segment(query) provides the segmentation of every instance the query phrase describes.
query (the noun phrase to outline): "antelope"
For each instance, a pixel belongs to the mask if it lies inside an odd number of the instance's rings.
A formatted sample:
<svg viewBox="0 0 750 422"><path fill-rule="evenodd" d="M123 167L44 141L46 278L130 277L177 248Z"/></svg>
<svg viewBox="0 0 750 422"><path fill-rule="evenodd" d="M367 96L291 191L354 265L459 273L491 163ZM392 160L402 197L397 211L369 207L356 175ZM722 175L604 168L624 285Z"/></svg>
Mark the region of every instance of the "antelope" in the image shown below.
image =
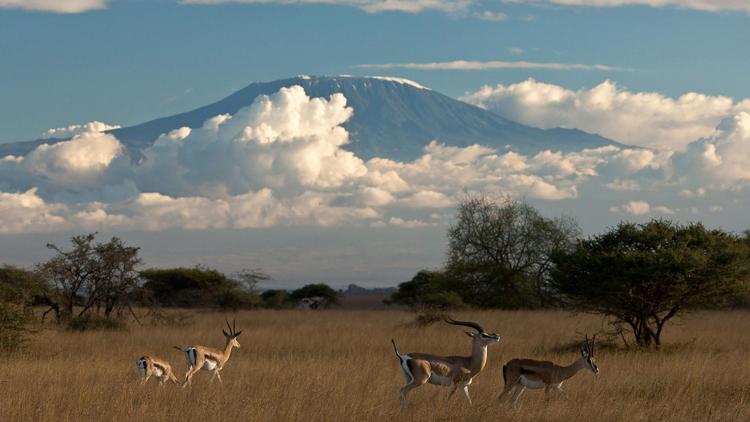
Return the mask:
<svg viewBox="0 0 750 422"><path fill-rule="evenodd" d="M488 333L476 322L457 321L449 318L444 321L450 324L469 327L475 329L476 333L466 331L467 335L472 338L472 352L470 356L441 356L423 353L400 354L394 340L391 340L407 383L400 389L400 399L402 407L406 407L406 397L410 391L427 383L443 386L449 386L448 400L452 397L459 385L470 405L471 401L468 388L473 379L485 366L487 359L487 346L492 343L497 343L500 339L496 333Z"/></svg>
<svg viewBox="0 0 750 422"><path fill-rule="evenodd" d="M547 395L553 388L565 396L565 391L561 389L562 383L577 374L581 370L587 368L595 375L600 371L594 361L594 343L595 337L589 342L588 335L580 349L581 357L570 365L566 366L560 366L552 362L527 359L513 359L503 366L503 375L505 386L503 391L497 399L501 400L507 394L511 394L511 401L515 407L521 395L527 389L544 389Z"/></svg>
<svg viewBox="0 0 750 422"><path fill-rule="evenodd" d="M162 388L167 380L171 381L179 386L179 382L173 373L171 366L168 362L156 357L147 355L140 358L136 361L139 373L142 379L141 384L143 385L150 379L152 375L158 379L159 379L159 383Z"/></svg>
<svg viewBox="0 0 750 422"><path fill-rule="evenodd" d="M183 388L191 383L192 376L201 369L205 369L212 372L211 383L213 382L214 378L218 378L219 382L223 383L220 374L221 371L231 355L233 348L241 348L237 338L243 331L236 331L234 319L231 327L227 319L226 322L229 332L223 329L222 332L227 340L223 351L221 350L204 346L189 346L183 349L177 346L173 347L184 352L186 356L188 367L183 384Z"/></svg>

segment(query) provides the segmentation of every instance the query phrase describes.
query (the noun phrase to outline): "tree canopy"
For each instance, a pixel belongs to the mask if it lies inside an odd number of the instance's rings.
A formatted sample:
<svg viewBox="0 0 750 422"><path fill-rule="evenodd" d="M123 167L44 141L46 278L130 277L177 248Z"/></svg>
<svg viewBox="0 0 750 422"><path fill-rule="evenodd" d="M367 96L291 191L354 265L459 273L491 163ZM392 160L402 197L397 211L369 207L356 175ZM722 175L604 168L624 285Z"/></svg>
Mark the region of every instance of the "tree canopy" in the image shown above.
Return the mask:
<svg viewBox="0 0 750 422"><path fill-rule="evenodd" d="M230 277L219 271L201 266L190 268L152 269L144 270L140 274L145 281L143 287L152 295L152 299L159 305L169 307L212 307L236 309L241 308L251 308L257 306L260 300L255 290L258 282L269 278L260 269L250 270L244 270Z"/></svg>
<svg viewBox="0 0 750 422"><path fill-rule="evenodd" d="M552 266L551 255L558 250L569 250L579 234L578 224L570 218L545 218L531 205L506 197L496 200L483 195L468 195L459 203L456 220L448 230L449 248L446 270L450 279L460 284L464 302L485 307L527 308L548 306L552 303L548 286L549 272Z"/></svg>
<svg viewBox="0 0 750 422"><path fill-rule="evenodd" d="M643 346L659 346L665 324L680 313L691 309L722 304L747 292L750 266L750 245L746 240L721 230L708 230L700 222L682 225L663 220L653 220L644 224L622 223L603 234L579 241L571 252L559 251L552 257L555 267L550 284L567 305L579 310L600 313L612 317L614 323L628 328L637 344Z"/></svg>

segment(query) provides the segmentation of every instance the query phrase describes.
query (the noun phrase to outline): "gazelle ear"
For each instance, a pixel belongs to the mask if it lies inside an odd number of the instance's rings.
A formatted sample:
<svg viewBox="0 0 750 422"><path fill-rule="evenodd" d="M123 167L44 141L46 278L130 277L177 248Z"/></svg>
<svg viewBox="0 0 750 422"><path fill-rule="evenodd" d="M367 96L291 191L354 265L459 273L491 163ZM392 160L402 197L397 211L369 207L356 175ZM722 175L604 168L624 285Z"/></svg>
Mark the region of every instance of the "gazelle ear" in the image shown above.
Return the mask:
<svg viewBox="0 0 750 422"><path fill-rule="evenodd" d="M470 332L465 331L465 334L470 337L472 338L476 337L476 333Z"/></svg>
<svg viewBox="0 0 750 422"><path fill-rule="evenodd" d="M236 332L234 335L234 339L235 338L239 337L242 332L243 331L238 331L240 332Z"/></svg>

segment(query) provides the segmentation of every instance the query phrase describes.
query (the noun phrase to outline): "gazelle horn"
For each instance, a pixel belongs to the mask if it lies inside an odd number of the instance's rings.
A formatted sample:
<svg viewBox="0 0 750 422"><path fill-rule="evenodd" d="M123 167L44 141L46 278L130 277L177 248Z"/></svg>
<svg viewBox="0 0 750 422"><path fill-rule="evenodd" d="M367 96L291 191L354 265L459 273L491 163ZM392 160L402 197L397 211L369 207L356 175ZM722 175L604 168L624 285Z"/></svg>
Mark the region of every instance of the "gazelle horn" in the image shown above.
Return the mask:
<svg viewBox="0 0 750 422"><path fill-rule="evenodd" d="M476 322L464 321L453 320L452 318L446 318L445 321L446 322L453 325L457 325L466 326L474 329L481 333L485 332L483 328L477 323Z"/></svg>

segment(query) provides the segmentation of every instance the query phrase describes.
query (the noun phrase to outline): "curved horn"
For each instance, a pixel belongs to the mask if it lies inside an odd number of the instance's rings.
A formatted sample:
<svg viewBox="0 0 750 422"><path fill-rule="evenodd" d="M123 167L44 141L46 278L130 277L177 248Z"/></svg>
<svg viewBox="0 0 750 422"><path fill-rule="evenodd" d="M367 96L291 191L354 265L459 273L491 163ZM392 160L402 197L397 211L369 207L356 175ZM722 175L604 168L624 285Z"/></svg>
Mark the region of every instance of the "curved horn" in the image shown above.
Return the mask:
<svg viewBox="0 0 750 422"><path fill-rule="evenodd" d="M446 318L444 322L454 325L466 326L474 329L481 333L485 332L483 328L477 323L476 322L464 321L453 320L452 318Z"/></svg>
<svg viewBox="0 0 750 422"><path fill-rule="evenodd" d="M229 334L232 335L234 334L234 330L233 329L230 325L228 321L229 320L225 318L225 321L229 330Z"/></svg>
<svg viewBox="0 0 750 422"><path fill-rule="evenodd" d="M233 318L232 329L232 334L235 335L236 333L236 318Z"/></svg>

